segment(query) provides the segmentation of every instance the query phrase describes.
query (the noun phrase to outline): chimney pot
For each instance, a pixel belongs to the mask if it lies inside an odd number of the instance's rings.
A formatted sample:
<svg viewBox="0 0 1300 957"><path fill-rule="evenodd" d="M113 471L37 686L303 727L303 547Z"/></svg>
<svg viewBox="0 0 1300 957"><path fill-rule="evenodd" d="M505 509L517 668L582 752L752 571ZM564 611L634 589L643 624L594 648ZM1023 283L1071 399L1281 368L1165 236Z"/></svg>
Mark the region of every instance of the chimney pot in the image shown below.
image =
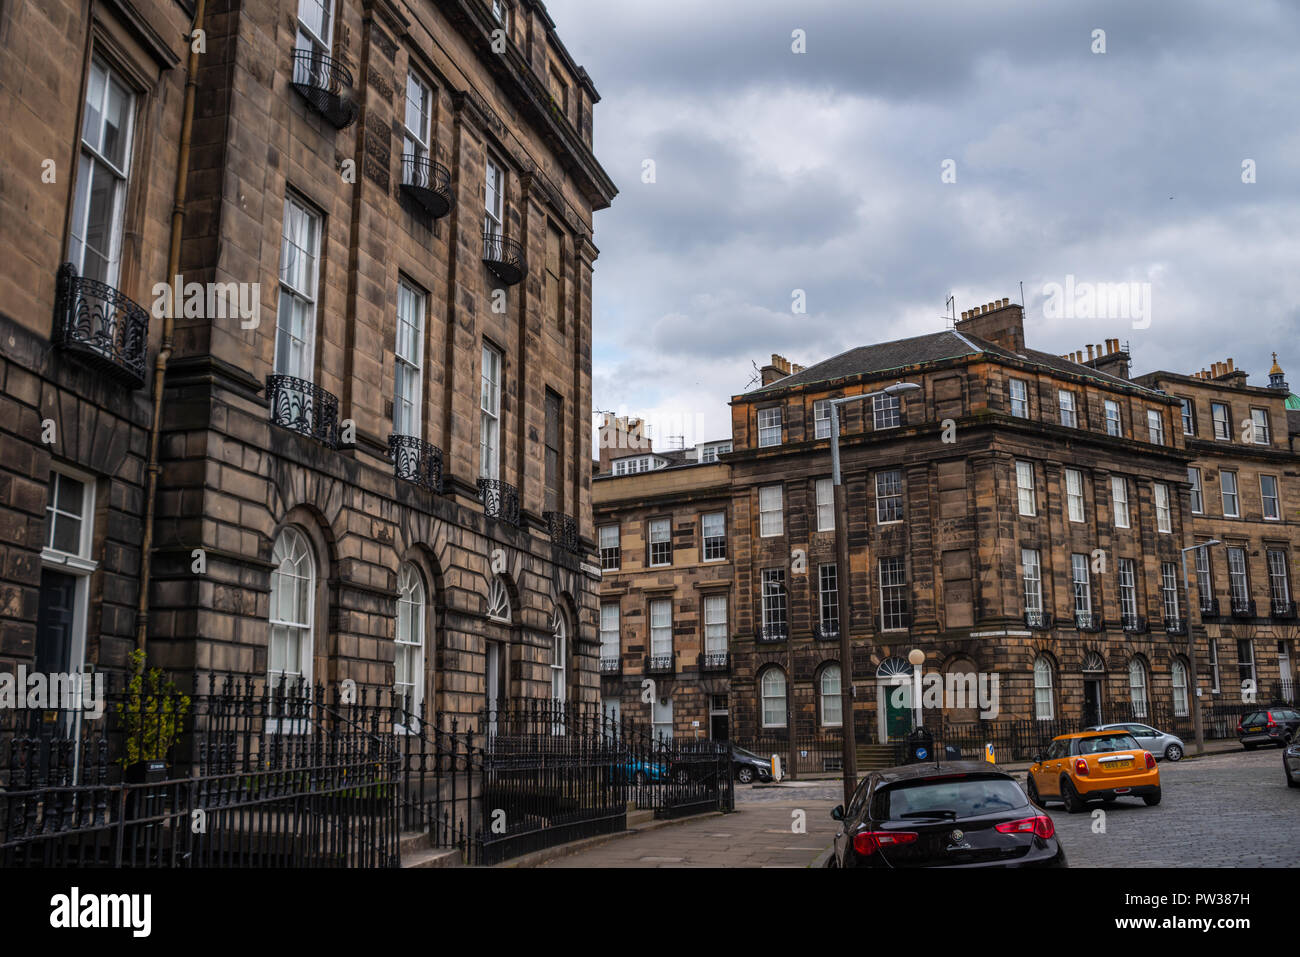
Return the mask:
<svg viewBox="0 0 1300 957"><path fill-rule="evenodd" d="M1090 343L1087 347L1088 360L1092 361L1094 357L1094 346Z"/></svg>
<svg viewBox="0 0 1300 957"><path fill-rule="evenodd" d="M1233 358L1229 357L1227 361L1227 371L1231 373L1234 371L1234 362Z"/></svg>

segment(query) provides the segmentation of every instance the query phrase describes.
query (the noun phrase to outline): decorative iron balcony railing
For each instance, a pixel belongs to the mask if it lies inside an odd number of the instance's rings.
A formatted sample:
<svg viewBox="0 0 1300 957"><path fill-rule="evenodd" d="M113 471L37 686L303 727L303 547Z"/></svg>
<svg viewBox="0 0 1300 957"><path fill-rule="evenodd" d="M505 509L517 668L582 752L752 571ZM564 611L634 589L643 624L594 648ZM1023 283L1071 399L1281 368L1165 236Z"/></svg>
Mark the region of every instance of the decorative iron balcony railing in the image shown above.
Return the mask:
<svg viewBox="0 0 1300 957"><path fill-rule="evenodd" d="M1231 598L1231 615L1235 618L1248 618L1255 617L1256 613L1256 605L1254 599L1236 598Z"/></svg>
<svg viewBox="0 0 1300 957"><path fill-rule="evenodd" d="M789 635L788 624L784 623L758 624L755 629L755 640L759 642L776 642L788 640Z"/></svg>
<svg viewBox="0 0 1300 957"><path fill-rule="evenodd" d="M1187 623L1185 619L1179 618L1166 618L1164 621L1164 628L1166 633L1172 635L1185 635L1187 632Z"/></svg>
<svg viewBox="0 0 1300 957"><path fill-rule="evenodd" d="M1215 617L1221 615L1219 600L1216 598L1211 598L1201 597L1199 603L1200 610L1203 616Z"/></svg>
<svg viewBox="0 0 1300 957"><path fill-rule="evenodd" d="M483 260L489 270L507 285L517 284L527 275L528 269L522 247L518 242L508 239L500 233L485 232L483 236L484 249Z"/></svg>
<svg viewBox="0 0 1300 957"><path fill-rule="evenodd" d="M602 656L599 661L599 670L601 674L615 675L621 673L621 656Z"/></svg>
<svg viewBox="0 0 1300 957"><path fill-rule="evenodd" d="M518 490L513 486L501 480L480 478L478 482L479 499L488 517L517 527L520 523L520 507Z"/></svg>
<svg viewBox="0 0 1300 957"><path fill-rule="evenodd" d="M699 655L698 666L701 671L721 672L729 669L730 660L728 652L703 652Z"/></svg>
<svg viewBox="0 0 1300 957"><path fill-rule="evenodd" d="M814 640L837 640L841 637L838 622L821 622L814 625L812 631Z"/></svg>
<svg viewBox="0 0 1300 957"><path fill-rule="evenodd" d="M338 400L336 396L311 382L288 375L275 374L267 376L267 389L272 423L295 432L314 438L335 449L338 443Z"/></svg>
<svg viewBox="0 0 1300 957"><path fill-rule="evenodd" d="M1289 620L1297 618L1297 607L1295 601L1285 601L1274 599L1271 603L1271 617L1276 619Z"/></svg>
<svg viewBox="0 0 1300 957"><path fill-rule="evenodd" d="M1044 611L1039 610L1037 611L1026 611L1024 616L1026 628L1039 630L1049 630L1052 626L1052 616Z"/></svg>
<svg viewBox="0 0 1300 957"><path fill-rule="evenodd" d="M1147 623L1145 618L1131 614L1125 614L1121 616L1121 626L1123 631L1129 633L1147 633Z"/></svg>
<svg viewBox="0 0 1300 957"><path fill-rule="evenodd" d="M1075 611L1075 625L1078 630L1088 632L1098 632L1102 630L1103 624L1101 617L1090 612Z"/></svg>
<svg viewBox="0 0 1300 957"><path fill-rule="evenodd" d="M402 157L402 173L401 188L434 219L447 215L451 209L453 201L450 171L444 166L424 155L406 152Z"/></svg>
<svg viewBox="0 0 1300 957"><path fill-rule="evenodd" d="M437 493L442 494L443 455L439 448L415 436L390 434L388 441L389 455L393 462L396 476Z"/></svg>
<svg viewBox="0 0 1300 957"><path fill-rule="evenodd" d="M344 129L356 120L358 107L353 97L354 83L353 76L347 67L325 54L312 50L295 48L293 52L293 71L292 86L320 114L337 129Z"/></svg>
<svg viewBox="0 0 1300 957"><path fill-rule="evenodd" d="M145 309L112 287L99 281L80 277L71 263L64 263L57 272L56 281L54 336L57 345L99 372L132 389L141 388L145 378L149 317Z"/></svg>
<svg viewBox="0 0 1300 957"><path fill-rule="evenodd" d="M581 550L576 519L559 512L547 511L543 516L547 522L552 543L573 554L578 554Z"/></svg>
<svg viewBox="0 0 1300 957"><path fill-rule="evenodd" d="M656 654L648 655L645 660L645 669L646 673L672 673L673 669L673 653L667 653L665 654Z"/></svg>

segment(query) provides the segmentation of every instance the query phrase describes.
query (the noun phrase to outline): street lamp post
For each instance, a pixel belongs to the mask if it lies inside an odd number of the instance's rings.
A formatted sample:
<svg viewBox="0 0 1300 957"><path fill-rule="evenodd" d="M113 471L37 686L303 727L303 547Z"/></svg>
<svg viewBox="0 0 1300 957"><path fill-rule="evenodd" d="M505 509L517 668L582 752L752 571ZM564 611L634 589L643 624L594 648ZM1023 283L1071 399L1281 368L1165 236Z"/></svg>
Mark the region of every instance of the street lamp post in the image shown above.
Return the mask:
<svg viewBox="0 0 1300 957"><path fill-rule="evenodd" d="M1191 605L1187 561L1187 552L1203 549L1223 543L1217 540L1212 539L1180 550L1184 583L1186 608L1187 652L1189 671L1189 683L1192 689L1192 705L1196 748L1198 756L1204 753L1204 736L1200 698L1200 691L1193 634L1190 618Z"/></svg>
<svg viewBox="0 0 1300 957"><path fill-rule="evenodd" d="M830 412L834 529L837 572L842 710L842 751L844 806L849 807L857 782L855 726L854 728L852 648L850 639L852 606L848 538L844 526L847 522L846 496L841 479L839 443L839 408L848 402L863 401L879 395L897 395L919 390L921 385L908 382L898 382L881 390L829 400Z"/></svg>

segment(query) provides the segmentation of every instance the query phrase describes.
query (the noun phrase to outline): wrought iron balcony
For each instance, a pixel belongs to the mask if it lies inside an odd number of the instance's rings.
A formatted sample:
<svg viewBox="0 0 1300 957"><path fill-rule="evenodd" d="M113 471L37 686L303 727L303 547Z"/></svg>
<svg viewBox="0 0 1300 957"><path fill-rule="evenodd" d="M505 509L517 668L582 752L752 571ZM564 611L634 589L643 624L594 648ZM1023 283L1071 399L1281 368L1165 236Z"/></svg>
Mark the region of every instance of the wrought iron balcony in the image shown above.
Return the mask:
<svg viewBox="0 0 1300 957"><path fill-rule="evenodd" d="M1170 635L1185 635L1187 632L1187 623L1185 619L1179 618L1165 618L1164 623L1165 632Z"/></svg>
<svg viewBox="0 0 1300 957"><path fill-rule="evenodd" d="M840 636L839 622L825 622L814 624L812 631L814 640L839 640Z"/></svg>
<svg viewBox="0 0 1300 957"><path fill-rule="evenodd" d="M54 332L53 337L57 345L99 372L132 389L141 388L145 378L149 316L145 309L107 284L78 276L72 263L64 263L57 271Z"/></svg>
<svg viewBox="0 0 1300 957"><path fill-rule="evenodd" d="M338 400L336 396L311 382L288 375L274 374L267 377L267 389L272 423L300 434L315 438L333 449L338 446Z"/></svg>
<svg viewBox="0 0 1300 957"><path fill-rule="evenodd" d="M774 623L772 624L761 624L755 627L755 640L760 643L767 642L778 642L787 640L790 634L787 623Z"/></svg>
<svg viewBox="0 0 1300 957"><path fill-rule="evenodd" d="M671 674L674 668L673 653L646 655L644 671L648 674Z"/></svg>
<svg viewBox="0 0 1300 957"><path fill-rule="evenodd" d="M1215 617L1221 615L1219 601L1217 598L1211 598L1201 597L1199 603L1200 612L1204 616Z"/></svg>
<svg viewBox="0 0 1300 957"><path fill-rule="evenodd" d="M424 155L406 152L402 157L402 172L401 189L428 213L434 220L450 213L453 201L450 171L444 166Z"/></svg>
<svg viewBox="0 0 1300 957"><path fill-rule="evenodd" d="M599 670L601 674L610 675L616 675L621 673L622 667L622 663L621 656L614 656L610 657L602 656L599 661Z"/></svg>
<svg viewBox="0 0 1300 957"><path fill-rule="evenodd" d="M581 552L576 519L559 512L547 511L543 516L547 522L552 543L575 555Z"/></svg>
<svg viewBox="0 0 1300 957"><path fill-rule="evenodd" d="M390 459L394 462L395 476L440 494L443 490L442 481L443 456L439 448L417 437L390 433L388 442Z"/></svg>
<svg viewBox="0 0 1300 957"><path fill-rule="evenodd" d="M295 48L293 52L293 71L292 86L320 114L337 129L345 128L355 121L358 113L358 107L353 97L354 79L348 68L325 54L312 50Z"/></svg>
<svg viewBox="0 0 1300 957"><path fill-rule="evenodd" d="M496 479L479 478L478 483L479 498L488 517L518 527L520 520L520 508L518 491L514 486Z"/></svg>
<svg viewBox="0 0 1300 957"><path fill-rule="evenodd" d="M1271 617L1276 619L1291 620L1297 618L1297 607L1295 601L1283 601L1275 599L1271 601Z"/></svg>
<svg viewBox="0 0 1300 957"><path fill-rule="evenodd" d="M1235 618L1248 618L1255 617L1256 613L1256 605L1254 599L1236 598L1231 598L1231 615Z"/></svg>
<svg viewBox="0 0 1300 957"><path fill-rule="evenodd" d="M491 272L506 285L518 284L527 275L528 269L522 247L518 242L506 238L500 233L485 232L483 236L483 261Z"/></svg>
<svg viewBox="0 0 1300 957"><path fill-rule="evenodd" d="M730 657L727 652L702 652L699 656L698 665L699 671L724 672L729 669Z"/></svg>
<svg viewBox="0 0 1300 957"><path fill-rule="evenodd" d="M1147 623L1145 618L1132 614L1123 614L1120 618L1122 630L1128 633L1146 633L1148 629Z"/></svg>
<svg viewBox="0 0 1300 957"><path fill-rule="evenodd" d="M1100 632L1103 627L1103 622L1100 616L1090 612L1075 611L1075 626L1078 630L1088 632Z"/></svg>
<svg viewBox="0 0 1300 957"><path fill-rule="evenodd" d="M1051 615L1041 610L1036 611L1026 611L1024 617L1026 627L1037 630L1047 630L1051 628L1053 620Z"/></svg>

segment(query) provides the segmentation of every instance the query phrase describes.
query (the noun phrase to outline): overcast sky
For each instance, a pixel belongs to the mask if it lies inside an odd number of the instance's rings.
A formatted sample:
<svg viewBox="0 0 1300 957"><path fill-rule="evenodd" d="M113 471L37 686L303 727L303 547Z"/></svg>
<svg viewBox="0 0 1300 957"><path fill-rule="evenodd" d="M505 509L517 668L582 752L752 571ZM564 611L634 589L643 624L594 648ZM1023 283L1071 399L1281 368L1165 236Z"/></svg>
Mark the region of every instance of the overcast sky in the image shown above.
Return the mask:
<svg viewBox="0 0 1300 957"><path fill-rule="evenodd" d="M728 405L774 351L806 366L854 346L941 330L950 293L960 311L1004 296L1018 302L1023 280L1028 345L1059 354L1114 336L1131 343L1135 373L1161 369L1189 373L1230 356L1263 385L1274 349L1298 392L1300 380L1300 3L1241 0L1054 2L1047 0L798 0L546 0L561 37L603 95L595 111L596 154L622 191L595 223L594 407L645 416L663 448L668 435L686 433L686 444L731 434ZM1150 322L1117 316L1050 318L1049 283L1150 283ZM791 311L795 289L806 293L807 313ZM792 52L795 30L805 31L806 53ZM1254 160L1255 183L1243 183L1244 161ZM1104 30L1105 53L1095 53L1095 30ZM654 183L642 182L646 160L654 162Z"/></svg>

